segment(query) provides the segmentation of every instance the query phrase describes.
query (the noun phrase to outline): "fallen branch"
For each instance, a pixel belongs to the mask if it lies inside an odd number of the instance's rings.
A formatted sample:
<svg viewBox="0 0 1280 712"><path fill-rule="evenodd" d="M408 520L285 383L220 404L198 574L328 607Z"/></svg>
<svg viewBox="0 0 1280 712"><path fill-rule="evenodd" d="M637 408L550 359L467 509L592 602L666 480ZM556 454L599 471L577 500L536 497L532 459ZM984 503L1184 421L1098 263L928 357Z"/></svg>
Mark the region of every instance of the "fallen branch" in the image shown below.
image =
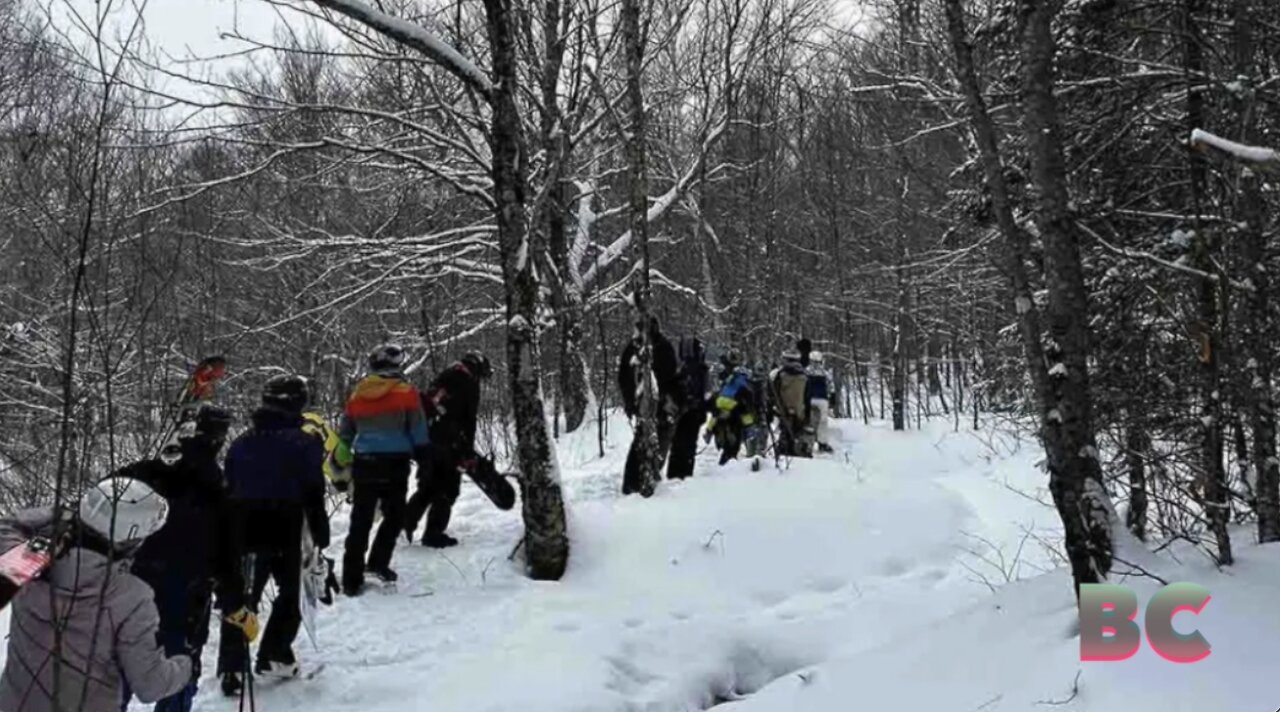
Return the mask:
<svg viewBox="0 0 1280 712"><path fill-rule="evenodd" d="M1036 702L1039 705L1045 705L1060 706L1068 704L1078 696L1079 690L1079 681L1082 671L1078 670L1073 682L1070 696L1062 700L1044 700Z"/></svg>

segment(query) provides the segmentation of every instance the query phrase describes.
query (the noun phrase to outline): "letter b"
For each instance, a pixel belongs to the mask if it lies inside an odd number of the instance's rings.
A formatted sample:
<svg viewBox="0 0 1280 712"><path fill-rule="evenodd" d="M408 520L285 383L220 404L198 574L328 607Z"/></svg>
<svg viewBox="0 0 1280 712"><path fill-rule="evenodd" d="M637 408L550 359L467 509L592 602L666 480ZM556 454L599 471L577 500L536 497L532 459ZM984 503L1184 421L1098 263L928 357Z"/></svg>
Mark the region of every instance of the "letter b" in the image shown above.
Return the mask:
<svg viewBox="0 0 1280 712"><path fill-rule="evenodd" d="M1085 661L1119 661L1128 659L1137 653L1141 645L1142 633L1135 620L1138 612L1138 603L1136 595L1125 587L1113 584L1080 584L1079 613L1081 649L1080 660Z"/></svg>

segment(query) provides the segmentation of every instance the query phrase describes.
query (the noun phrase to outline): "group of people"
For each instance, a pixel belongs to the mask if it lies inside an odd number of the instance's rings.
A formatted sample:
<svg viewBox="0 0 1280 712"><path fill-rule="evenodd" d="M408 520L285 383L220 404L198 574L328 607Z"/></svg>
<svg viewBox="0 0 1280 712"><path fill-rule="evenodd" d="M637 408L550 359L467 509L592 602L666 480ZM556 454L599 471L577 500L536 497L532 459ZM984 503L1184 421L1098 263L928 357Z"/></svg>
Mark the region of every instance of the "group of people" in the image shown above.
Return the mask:
<svg viewBox="0 0 1280 712"><path fill-rule="evenodd" d="M350 526L345 543L340 588L349 597L363 593L366 573L384 582L395 582L392 555L401 533L410 541L425 514L422 544L436 548L458 544L446 533L463 474L481 465L474 443L482 383L493 374L488 358L472 351L444 370L422 392L405 377L405 349L393 344L378 348L368 357L368 374L355 385L335 430L310 408L313 394L306 378L286 373L267 380L248 428L227 445L233 419L228 411L205 403L178 437L180 457L148 459L126 466L89 488L70 513L32 509L0 523L0 543L6 551L33 537L60 531L66 544L46 571L15 596L8 655L0 682L0 711L39 712L74 709L86 712L123 712L133 696L163 712L188 712L195 695L215 600L222 626L217 669L224 695L240 695L249 674L291 678L300 672L293 645L300 628L304 549L322 551L331 544L326 478L351 501ZM268 580L274 580L277 593L262 631L256 614ZM251 672L248 647L262 636ZM379 510L382 520L369 543ZM416 487L407 491L416 465Z"/></svg>
<svg viewBox="0 0 1280 712"><path fill-rule="evenodd" d="M704 440L716 442L721 466L745 453L756 470L771 445L780 457L812 457L815 451L832 452L827 424L830 416L831 374L825 369L823 354L813 350L811 341L804 337L773 366L748 364L736 349L721 351L717 377L713 380L706 347L696 336L684 336L673 343L661 330L656 318L637 325L637 330L619 357L618 382L626 415L634 419L640 411L640 391L644 380L639 357L643 344L640 329L645 329L650 349L649 373L656 402L656 431L659 463L665 461L667 479L683 479L692 476L699 432L705 424ZM641 443L638 436L633 442L625 463L622 487L623 495L643 491L640 463ZM779 424L776 438L772 427L775 421Z"/></svg>
<svg viewBox="0 0 1280 712"><path fill-rule="evenodd" d="M293 645L300 628L304 566L333 566L320 553L330 544L328 481L352 506L338 587L348 597L362 594L367 574L385 583L398 580L391 561L400 535L412 542L423 517L422 545L444 548L458 543L447 531L463 474L493 463L474 449L481 387L493 372L486 356L468 352L420 391L406 376L406 352L391 343L370 353L367 374L354 386L335 429L313 411L311 385L301 375L281 374L266 381L248 427L228 444L233 418L227 410L204 403L177 437L177 448L121 468L88 489L71 511L28 510L0 523L0 544L5 552L34 537L61 532L64 543L50 567L15 595L7 658L0 682L0 712L122 712L134 697L162 712L189 712L201 677L200 663L215 607L222 625L216 669L225 695L240 694L251 674L290 678L300 673ZM770 371L747 365L736 351L723 352L716 384L703 345L695 336L668 341L654 320L645 325L652 348L651 375L639 372L639 331L623 352L618 376L626 414L638 415L642 378L652 377L657 405L657 443L671 479L692 476L699 432L706 423L708 440L715 438L723 464L745 452L757 462L773 441L772 421L781 424L774 447L779 455L811 457L814 446L829 450L824 432L830 379L808 341L803 339ZM643 491L638 445L633 443L623 474L623 493ZM268 580L277 590L265 628L260 629L257 613ZM262 636L252 667L249 647Z"/></svg>

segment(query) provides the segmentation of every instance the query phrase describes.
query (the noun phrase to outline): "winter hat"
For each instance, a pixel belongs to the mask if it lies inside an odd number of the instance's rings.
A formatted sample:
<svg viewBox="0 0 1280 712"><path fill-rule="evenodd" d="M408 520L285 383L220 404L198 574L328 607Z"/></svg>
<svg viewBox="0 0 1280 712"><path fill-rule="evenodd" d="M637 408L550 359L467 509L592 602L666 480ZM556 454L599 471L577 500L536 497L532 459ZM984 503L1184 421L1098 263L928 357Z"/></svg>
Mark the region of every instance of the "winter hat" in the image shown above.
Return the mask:
<svg viewBox="0 0 1280 712"><path fill-rule="evenodd" d="M492 376L492 367L488 358L484 355L478 352L469 352L460 359L462 364L478 378L482 379L486 379Z"/></svg>
<svg viewBox="0 0 1280 712"><path fill-rule="evenodd" d="M380 346L369 355L369 370L375 374L390 377L397 377L402 375L406 358L406 354L403 348L397 344L391 343Z"/></svg>
<svg viewBox="0 0 1280 712"><path fill-rule="evenodd" d="M136 547L147 537L159 530L167 519L169 509L167 501L146 484L138 480L124 477L116 477L102 480L87 490L81 498L79 504L79 519L84 527L110 544L115 550L128 550Z"/></svg>
<svg viewBox="0 0 1280 712"><path fill-rule="evenodd" d="M263 389L262 400L265 405L275 406L289 411L300 412L306 407L310 400L309 388L305 379L296 375L277 375L268 380Z"/></svg>

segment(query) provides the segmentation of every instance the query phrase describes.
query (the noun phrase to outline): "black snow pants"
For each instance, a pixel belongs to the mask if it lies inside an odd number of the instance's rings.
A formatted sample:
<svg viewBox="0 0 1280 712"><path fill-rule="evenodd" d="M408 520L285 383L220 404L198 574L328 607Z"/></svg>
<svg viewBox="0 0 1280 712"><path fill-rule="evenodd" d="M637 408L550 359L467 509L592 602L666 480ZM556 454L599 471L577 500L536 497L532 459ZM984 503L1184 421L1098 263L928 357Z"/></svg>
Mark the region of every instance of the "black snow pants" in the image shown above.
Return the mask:
<svg viewBox="0 0 1280 712"><path fill-rule="evenodd" d="M427 518L423 536L424 541L429 535L445 534L450 521L452 509L459 495L463 475L457 458L442 450L433 449L427 468L420 468L417 474L417 486L407 505L404 522L404 529L411 538L425 512Z"/></svg>
<svg viewBox="0 0 1280 712"><path fill-rule="evenodd" d="M679 415L675 423L671 443L667 473L668 479L683 479L692 476L697 452L697 440L706 412L697 406L686 410Z"/></svg>
<svg viewBox="0 0 1280 712"><path fill-rule="evenodd" d="M404 456L357 457L353 463L352 476L353 497L349 530L345 543L342 579L344 588L358 588L363 584L367 553L367 567L371 569L387 568L390 564L397 539L403 528L405 507L411 458ZM369 541L375 514L381 508L382 520L370 546Z"/></svg>
<svg viewBox="0 0 1280 712"><path fill-rule="evenodd" d="M301 623L300 601L301 589L301 535L304 518L300 505L281 505L258 509L252 506L240 514L245 527L245 553L253 563L251 584L244 604L256 613L260 610L261 598L269 579L274 579L276 590L269 618L263 631L257 657L261 661L292 663L296 661L292 647ZM241 630L223 621L219 649L218 672L243 672L248 654L248 645Z"/></svg>

